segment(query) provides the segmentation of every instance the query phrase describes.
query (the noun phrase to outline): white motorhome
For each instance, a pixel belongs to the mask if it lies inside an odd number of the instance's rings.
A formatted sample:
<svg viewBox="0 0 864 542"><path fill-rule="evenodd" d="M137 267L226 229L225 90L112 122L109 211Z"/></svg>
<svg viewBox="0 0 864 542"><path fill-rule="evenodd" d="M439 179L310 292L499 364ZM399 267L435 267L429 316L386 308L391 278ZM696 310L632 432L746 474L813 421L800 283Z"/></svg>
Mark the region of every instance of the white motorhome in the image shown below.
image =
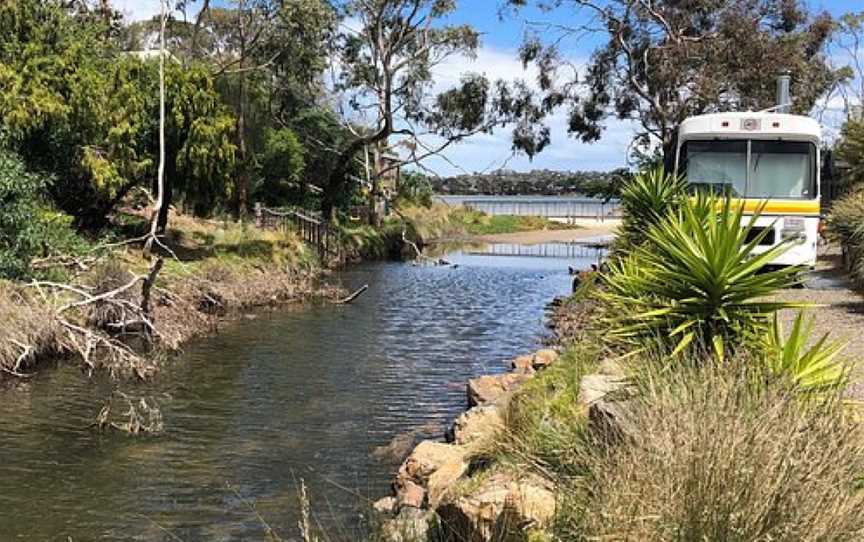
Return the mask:
<svg viewBox="0 0 864 542"><path fill-rule="evenodd" d="M679 131L676 169L694 189L703 189L732 196L734 205L743 205L745 216L762 207L762 211L754 227L759 230L769 229L759 248L764 251L788 238L796 240L791 247L772 263L776 265L815 266L820 215L820 152L821 130L817 121L808 117L772 112L734 112L701 115L688 118L681 124Z"/></svg>

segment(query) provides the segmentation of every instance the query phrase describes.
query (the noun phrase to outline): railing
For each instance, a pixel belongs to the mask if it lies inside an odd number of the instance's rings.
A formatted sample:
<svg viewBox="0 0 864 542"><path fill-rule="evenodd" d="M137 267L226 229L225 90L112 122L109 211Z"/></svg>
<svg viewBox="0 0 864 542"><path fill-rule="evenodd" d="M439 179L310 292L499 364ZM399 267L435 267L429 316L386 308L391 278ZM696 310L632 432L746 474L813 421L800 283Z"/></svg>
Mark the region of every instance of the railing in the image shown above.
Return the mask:
<svg viewBox="0 0 864 542"><path fill-rule="evenodd" d="M298 233L303 241L312 246L318 251L319 257L323 260L335 260L338 264L342 264L344 259L339 240L339 232L320 218L307 211L301 211L294 209L270 209L256 202L255 207L255 214L256 226L262 229L277 230L290 229Z"/></svg>
<svg viewBox="0 0 864 542"><path fill-rule="evenodd" d="M593 219L601 222L611 218L620 218L621 214L620 203L616 200L606 200L586 198L551 196L464 196L460 197L446 196L439 196L441 200L451 204L459 205L492 215L508 215L537 216L562 219Z"/></svg>

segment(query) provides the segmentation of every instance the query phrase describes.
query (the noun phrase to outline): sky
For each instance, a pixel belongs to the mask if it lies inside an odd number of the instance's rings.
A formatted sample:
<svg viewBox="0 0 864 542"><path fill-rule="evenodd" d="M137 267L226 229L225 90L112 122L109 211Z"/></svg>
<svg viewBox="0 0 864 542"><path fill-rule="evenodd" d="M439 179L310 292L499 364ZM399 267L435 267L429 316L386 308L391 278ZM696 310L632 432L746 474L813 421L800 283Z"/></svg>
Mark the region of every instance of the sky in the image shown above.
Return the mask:
<svg viewBox="0 0 864 542"><path fill-rule="evenodd" d="M567 170L608 170L627 165L626 159L634 131L630 123L611 119L607 123L601 139L593 143L582 143L566 134L566 114L562 111L547 120L551 130L552 143L541 153L532 160L512 153L509 130L503 129L491 134L481 134L447 149L446 158L433 158L423 163L431 170L441 175L450 175L469 172L486 172L504 167L519 171L538 169ZM461 73L472 72L484 74L491 79L522 79L533 82L534 72L524 70L516 55L526 30L544 28L538 25L563 22L571 26L578 22L571 11L544 13L534 8L500 14L501 0L461 0L457 10L447 21L456 24L470 24L481 33L481 46L476 59L456 58L435 69L434 76L436 88L444 89L450 84L457 82ZM113 4L133 21L151 17L159 12L159 0L115 0ZM825 10L837 17L850 10L864 10L864 0L809 0L808 4L814 12ZM569 59L578 65L590 56L598 41L589 37L581 40L565 51ZM226 4L225 0L215 0L214 5ZM195 13L194 8L189 8L189 14Z"/></svg>

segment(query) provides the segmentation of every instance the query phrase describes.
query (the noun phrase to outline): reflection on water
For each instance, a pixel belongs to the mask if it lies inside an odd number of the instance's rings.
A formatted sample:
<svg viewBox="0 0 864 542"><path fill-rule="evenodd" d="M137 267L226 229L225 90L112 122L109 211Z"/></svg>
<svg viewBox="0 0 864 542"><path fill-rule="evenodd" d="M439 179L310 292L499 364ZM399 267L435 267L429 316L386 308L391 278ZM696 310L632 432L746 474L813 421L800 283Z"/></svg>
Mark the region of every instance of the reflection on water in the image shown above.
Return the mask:
<svg viewBox="0 0 864 542"><path fill-rule="evenodd" d="M155 397L162 407L167 430L162 436L141 438L95 434L87 428L114 385L104 381L87 381L73 367L49 371L33 382L4 393L0 409L0 540L176 540L261 539L265 529L250 508L251 503L273 528L289 540L295 534L298 480L303 477L309 486L315 513L335 539L351 539L365 500L386 494L394 468L381 447L403 438L437 438L464 406L464 380L479 374L506 370L506 359L537 346L543 332L543 306L553 297L569 292L568 265L586 267L597 259L593 252L584 260L478 255L465 251L445 256L454 266L419 266L391 263L358 266L340 276L349 289L368 282L370 290L348 306L320 306L266 314L224 326L218 336L192 344L153 384L120 386L126 392Z"/></svg>

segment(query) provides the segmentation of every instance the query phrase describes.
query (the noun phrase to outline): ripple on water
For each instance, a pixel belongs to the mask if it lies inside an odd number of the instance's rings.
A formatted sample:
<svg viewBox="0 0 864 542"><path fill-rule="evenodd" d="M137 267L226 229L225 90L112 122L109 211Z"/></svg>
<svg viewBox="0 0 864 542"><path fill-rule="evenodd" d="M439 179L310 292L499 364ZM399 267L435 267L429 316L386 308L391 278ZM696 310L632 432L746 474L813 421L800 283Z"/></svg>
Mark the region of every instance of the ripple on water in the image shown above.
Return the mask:
<svg viewBox="0 0 864 542"><path fill-rule="evenodd" d="M402 438L417 439L437 436L465 406L464 381L479 374L504 371L511 356L538 346L543 329L543 307L552 297L569 292L568 265L580 266L580 262L553 259L488 257L456 253L446 258L460 267L425 267L388 263L358 266L340 277L350 289L368 283L371 289L352 304L271 313L223 327L219 336L195 343L156 382L142 387L122 385L125 390L159 399L167 427L162 437L99 436L86 429L115 384L84 379L72 367L48 372L31 385L7 393L0 405L0 540L131 540L168 540L167 529L184 540L260 539L264 528L248 507L252 501L275 529L289 538L296 533L296 488L301 477L307 481L317 516L340 538L349 538L363 500L385 494L395 465L382 459L372 452Z"/></svg>

